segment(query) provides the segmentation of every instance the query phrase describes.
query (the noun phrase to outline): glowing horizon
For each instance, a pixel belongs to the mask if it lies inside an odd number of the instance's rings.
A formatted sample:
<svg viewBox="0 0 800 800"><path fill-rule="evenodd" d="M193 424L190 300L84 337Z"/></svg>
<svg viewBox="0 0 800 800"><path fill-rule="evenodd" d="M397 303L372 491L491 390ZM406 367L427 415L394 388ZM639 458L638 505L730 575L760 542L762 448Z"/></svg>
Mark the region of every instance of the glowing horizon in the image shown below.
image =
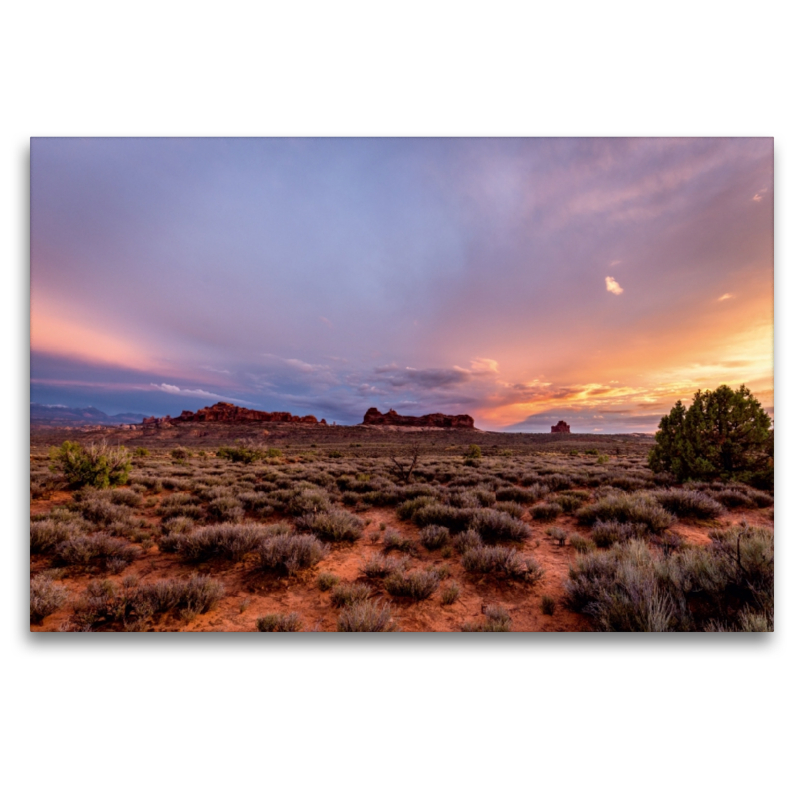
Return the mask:
<svg viewBox="0 0 800 800"><path fill-rule="evenodd" d="M467 413L484 429L545 431L561 417L577 432L652 432L677 399L690 400L696 390L746 384L771 414L773 409L773 140L743 139L32 139L31 161L31 401L54 405L93 405L107 412L178 413L223 400L354 424L370 406L406 414Z"/></svg>

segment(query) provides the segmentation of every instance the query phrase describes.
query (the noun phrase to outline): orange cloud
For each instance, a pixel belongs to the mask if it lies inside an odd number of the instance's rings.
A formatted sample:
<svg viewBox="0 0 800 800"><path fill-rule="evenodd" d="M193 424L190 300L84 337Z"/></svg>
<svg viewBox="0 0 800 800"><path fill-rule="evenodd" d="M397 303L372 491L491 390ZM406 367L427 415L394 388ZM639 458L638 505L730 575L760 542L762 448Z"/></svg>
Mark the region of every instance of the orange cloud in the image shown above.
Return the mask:
<svg viewBox="0 0 800 800"><path fill-rule="evenodd" d="M146 371L156 371L160 366L156 359L132 342L109 332L93 327L88 323L63 319L39 302L31 311L31 350L43 353L76 359L95 363L126 367Z"/></svg>
<svg viewBox="0 0 800 800"><path fill-rule="evenodd" d="M605 278L605 282L607 291L613 294L618 295L622 294L624 290L619 284L613 277L608 276Z"/></svg>

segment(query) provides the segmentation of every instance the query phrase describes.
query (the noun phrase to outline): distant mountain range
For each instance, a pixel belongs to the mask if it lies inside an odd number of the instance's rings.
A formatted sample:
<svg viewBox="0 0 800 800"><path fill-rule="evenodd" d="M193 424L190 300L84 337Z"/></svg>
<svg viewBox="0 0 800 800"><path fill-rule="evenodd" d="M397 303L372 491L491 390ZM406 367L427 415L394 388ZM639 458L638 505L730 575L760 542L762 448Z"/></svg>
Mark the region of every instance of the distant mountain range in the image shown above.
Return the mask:
<svg viewBox="0 0 800 800"><path fill-rule="evenodd" d="M43 426L66 427L88 425L115 425L141 423L144 415L133 413L122 413L114 415L108 415L94 407L78 408L70 408L65 406L30 403L30 419L31 425Z"/></svg>

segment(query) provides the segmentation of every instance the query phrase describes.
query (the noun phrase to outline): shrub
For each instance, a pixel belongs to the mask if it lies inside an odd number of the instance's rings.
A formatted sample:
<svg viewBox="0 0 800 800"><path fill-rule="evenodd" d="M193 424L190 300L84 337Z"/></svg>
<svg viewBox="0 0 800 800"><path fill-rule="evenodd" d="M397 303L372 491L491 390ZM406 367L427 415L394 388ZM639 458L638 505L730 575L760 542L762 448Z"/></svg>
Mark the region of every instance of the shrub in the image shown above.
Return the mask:
<svg viewBox="0 0 800 800"><path fill-rule="evenodd" d="M545 573L535 558L523 558L515 549L499 545L491 546L484 545L466 550L462 557L462 565L467 572L494 576L500 578L524 580L531 583L535 583L542 579Z"/></svg>
<svg viewBox="0 0 800 800"><path fill-rule="evenodd" d="M394 529L390 528L385 531L383 539L383 546L385 551L397 550L406 553L413 552L415 545L412 540L402 536L400 532Z"/></svg>
<svg viewBox="0 0 800 800"><path fill-rule="evenodd" d="M502 606L493 604L488 606L484 609L485 621L481 623L465 623L462 627L462 631L467 632L509 632L511 629L511 618L507 609Z"/></svg>
<svg viewBox="0 0 800 800"><path fill-rule="evenodd" d="M226 523L199 528L187 533L172 533L163 537L159 543L160 549L166 552L175 552L188 561L205 561L214 558L221 558L233 561L240 561L247 554L257 549L268 533L268 529L263 526L254 524L227 524Z"/></svg>
<svg viewBox="0 0 800 800"><path fill-rule="evenodd" d="M416 601L422 600L431 596L439 585L440 579L438 572L433 570L418 570L406 573L396 572L389 574L384 582L384 587L388 593L394 596L409 598Z"/></svg>
<svg viewBox="0 0 800 800"><path fill-rule="evenodd" d="M576 534L570 537L570 545L579 553L583 553L588 552L596 546L594 542Z"/></svg>
<svg viewBox="0 0 800 800"><path fill-rule="evenodd" d="M207 576L193 575L187 579L169 579L155 582L138 588L138 597L143 600L151 613L162 613L168 611L184 611L192 615L207 612L215 607L219 599L224 596L224 586L220 581Z"/></svg>
<svg viewBox="0 0 800 800"><path fill-rule="evenodd" d="M177 493L164 499L161 503L157 512L164 521L174 517L189 517L197 520L205 518L205 514L203 510L198 504L198 500L189 494Z"/></svg>
<svg viewBox="0 0 800 800"><path fill-rule="evenodd" d="M258 551L261 569L279 571L291 576L302 570L313 566L321 560L328 552L328 548L324 545L315 536L308 534L292 535L282 534L262 540Z"/></svg>
<svg viewBox="0 0 800 800"><path fill-rule="evenodd" d="M480 509L473 514L471 526L485 542L511 541L522 542L530 538L532 534L528 526L519 520L504 512L491 509Z"/></svg>
<svg viewBox="0 0 800 800"><path fill-rule="evenodd" d="M535 502L542 496L542 492L536 489L525 489L514 486L499 488L496 493L496 497L497 501L512 501L523 504L531 504Z"/></svg>
<svg viewBox="0 0 800 800"><path fill-rule="evenodd" d="M679 400L667 416L662 418L655 438L657 442L649 454L649 465L654 472L669 471L680 483L690 479L709 480L716 478L741 480L768 488L772 483L773 459L773 434L770 418L759 402L744 385L735 391L723 384L714 391L697 392L690 407L686 409Z"/></svg>
<svg viewBox="0 0 800 800"><path fill-rule="evenodd" d="M531 518L540 521L551 521L557 518L563 509L560 504L556 502L550 502L532 506L530 509Z"/></svg>
<svg viewBox="0 0 800 800"><path fill-rule="evenodd" d="M120 488L103 492L103 497L108 499L113 504L135 508L142 506L143 502L140 491L145 489L141 486L139 491L136 490L136 485L129 488Z"/></svg>
<svg viewBox="0 0 800 800"><path fill-rule="evenodd" d="M525 512L525 508L521 504L510 501L496 502L495 510L509 515L517 519L521 519Z"/></svg>
<svg viewBox="0 0 800 800"><path fill-rule="evenodd" d="M30 529L30 553L49 553L56 549L58 545L74 536L85 534L88 527L82 518L70 514L70 517L54 518L47 518L31 522Z"/></svg>
<svg viewBox="0 0 800 800"><path fill-rule="evenodd" d="M191 457L191 452L186 448L182 446L177 446L171 450L170 455L173 460L180 462L184 461Z"/></svg>
<svg viewBox="0 0 800 800"><path fill-rule="evenodd" d="M423 527L430 525L438 525L446 527L452 532L464 530L469 527L475 510L457 508L439 503L431 503L418 508L413 514L412 519L418 526Z"/></svg>
<svg viewBox="0 0 800 800"><path fill-rule="evenodd" d="M359 517L344 510L332 510L334 511L308 515L298 518L298 527L311 532L324 541L333 542L353 542L362 538L364 523Z"/></svg>
<svg viewBox="0 0 800 800"><path fill-rule="evenodd" d="M364 575L370 579L382 578L393 572L400 571L404 571L407 567L409 560L407 556L398 557L375 554L367 560L361 570Z"/></svg>
<svg viewBox="0 0 800 800"><path fill-rule="evenodd" d="M235 463L239 463L250 464L268 457L268 453L261 448L256 446L248 446L243 444L239 444L233 447L229 446L220 447L217 452L217 457L229 460Z"/></svg>
<svg viewBox="0 0 800 800"><path fill-rule="evenodd" d="M420 531L420 538L421 542L426 549L432 551L443 547L449 540L449 532L447 528L442 526L431 525L424 528Z"/></svg>
<svg viewBox="0 0 800 800"><path fill-rule="evenodd" d="M452 581L447 587L443 589L441 601L443 605L450 605L456 602L460 596L460 586L454 581Z"/></svg>
<svg viewBox="0 0 800 800"><path fill-rule="evenodd" d="M646 538L650 532L646 524L640 523L624 523L613 520L608 522L595 522L590 534L592 541L597 547L606 548L633 538Z"/></svg>
<svg viewBox="0 0 800 800"><path fill-rule="evenodd" d="M269 614L257 619L256 624L257 631L262 632L295 632L302 631L303 627L301 618L297 612L292 612L288 614Z"/></svg>
<svg viewBox="0 0 800 800"><path fill-rule="evenodd" d="M128 508L114 504L105 499L100 492L93 492L89 494L81 494L82 499L72 507L88 521L100 525L107 525L117 522L125 522L130 520L132 514Z"/></svg>
<svg viewBox="0 0 800 800"><path fill-rule="evenodd" d="M678 489L674 488L652 492L651 495L663 508L681 518L712 519L717 517L724 513L724 509L721 504L702 492L685 489Z"/></svg>
<svg viewBox="0 0 800 800"><path fill-rule="evenodd" d="M317 586L319 590L324 592L329 590L340 582L340 578L333 573L323 572L317 576Z"/></svg>
<svg viewBox="0 0 800 800"><path fill-rule="evenodd" d="M551 616L554 614L556 607L556 602L554 598L549 595L542 595L540 603L542 612L546 615Z"/></svg>
<svg viewBox="0 0 800 800"><path fill-rule="evenodd" d="M340 583L335 586L331 592L331 602L336 607L340 607L363 601L368 599L372 593L372 589L369 585L361 583L344 584Z"/></svg>
<svg viewBox="0 0 800 800"><path fill-rule="evenodd" d="M749 489L747 493L751 500L760 508L765 508L774 505L774 499L772 495L767 492L761 491L754 489Z"/></svg>
<svg viewBox="0 0 800 800"><path fill-rule="evenodd" d="M621 493L613 493L601 499L596 503L580 509L577 514L578 521L582 524L591 524L596 521L613 521L645 524L651 533L659 534L675 523L675 518L657 503L651 495L646 493L632 495Z"/></svg>
<svg viewBox="0 0 800 800"><path fill-rule="evenodd" d="M227 496L229 497L219 497L209 503L208 508L208 515L211 519L229 522L238 522L244 517L244 509L235 497Z"/></svg>
<svg viewBox="0 0 800 800"><path fill-rule="evenodd" d="M467 550L479 547L483 545L483 541L477 532L473 530L469 530L456 535L453 539L453 544L457 552L463 555Z"/></svg>
<svg viewBox="0 0 800 800"><path fill-rule="evenodd" d="M482 454L480 446L476 444L470 444L464 456L464 464L470 466L476 466L481 462Z"/></svg>
<svg viewBox="0 0 800 800"><path fill-rule="evenodd" d="M577 510L582 505L583 501L580 497L570 494L565 493L560 495L555 498L555 502L560 506L560 510L564 513L571 513Z"/></svg>
<svg viewBox="0 0 800 800"><path fill-rule="evenodd" d="M286 509L287 513L293 516L297 517L309 514L316 514L330 511L330 501L328 495L324 490L316 489L304 489L295 495L289 502Z"/></svg>
<svg viewBox="0 0 800 800"><path fill-rule="evenodd" d="M717 502L730 509L735 508L752 508L756 507L755 501L747 494L741 491L729 489L730 490L721 490L712 492L712 496Z"/></svg>
<svg viewBox="0 0 800 800"><path fill-rule="evenodd" d="M546 530L546 534L552 538L557 542L559 546L563 546L565 544L567 537L567 531L557 526L553 526Z"/></svg>
<svg viewBox="0 0 800 800"><path fill-rule="evenodd" d="M339 632L384 632L393 631L397 629L391 614L390 607L373 600L364 600L344 607L338 619L337 628Z"/></svg>
<svg viewBox="0 0 800 800"><path fill-rule="evenodd" d="M106 568L117 568L126 566L134 560L141 552L139 548L102 534L80 535L72 537L58 545L56 549L56 558L61 564L86 566L95 562L103 560L106 564Z"/></svg>
<svg viewBox="0 0 800 800"><path fill-rule="evenodd" d="M55 584L48 576L38 576L30 579L30 621L37 623L60 607L66 601L67 593L64 588Z"/></svg>
<svg viewBox="0 0 800 800"><path fill-rule="evenodd" d="M127 482L131 466L129 453L125 447L109 447L104 440L101 444L92 444L87 448L77 442L65 441L60 448L52 448L50 452L51 463L50 468L53 472L60 472L71 488L78 488L88 486L100 489L115 485L120 485Z"/></svg>
<svg viewBox="0 0 800 800"><path fill-rule="evenodd" d="M633 540L608 551L579 556L565 585L568 602L572 608L590 616L598 629L620 631L672 631L773 629L774 533L768 529L751 528L744 526L712 533L713 543L707 547L688 547L666 555L655 554L642 542Z"/></svg>

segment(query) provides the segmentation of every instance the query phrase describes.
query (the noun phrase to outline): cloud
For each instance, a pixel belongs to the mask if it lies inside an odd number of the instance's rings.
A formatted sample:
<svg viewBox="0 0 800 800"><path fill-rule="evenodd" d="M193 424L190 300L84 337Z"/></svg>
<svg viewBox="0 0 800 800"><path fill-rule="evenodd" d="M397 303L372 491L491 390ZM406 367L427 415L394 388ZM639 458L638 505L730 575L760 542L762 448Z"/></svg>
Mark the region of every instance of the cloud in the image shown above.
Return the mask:
<svg viewBox="0 0 800 800"><path fill-rule="evenodd" d="M323 316L320 316L320 321L321 321L327 326L332 329L333 325L330 321L330 320Z"/></svg>
<svg viewBox="0 0 800 800"><path fill-rule="evenodd" d="M475 358L470 363L470 371L475 374L497 373L499 370L499 366L497 361L489 358Z"/></svg>
<svg viewBox="0 0 800 800"><path fill-rule="evenodd" d="M606 287L607 291L613 294L618 295L622 294L624 290L619 284L613 277L607 276L605 279Z"/></svg>
<svg viewBox="0 0 800 800"><path fill-rule="evenodd" d="M177 386L165 383L158 384L152 383L150 385L159 390L172 395L176 395L202 398L235 403L245 403L246 401L235 398L228 397L205 391L201 389L182 389Z"/></svg>
<svg viewBox="0 0 800 800"><path fill-rule="evenodd" d="M734 296L730 293L726 293L719 297L717 301L719 302L727 300L732 298Z"/></svg>

